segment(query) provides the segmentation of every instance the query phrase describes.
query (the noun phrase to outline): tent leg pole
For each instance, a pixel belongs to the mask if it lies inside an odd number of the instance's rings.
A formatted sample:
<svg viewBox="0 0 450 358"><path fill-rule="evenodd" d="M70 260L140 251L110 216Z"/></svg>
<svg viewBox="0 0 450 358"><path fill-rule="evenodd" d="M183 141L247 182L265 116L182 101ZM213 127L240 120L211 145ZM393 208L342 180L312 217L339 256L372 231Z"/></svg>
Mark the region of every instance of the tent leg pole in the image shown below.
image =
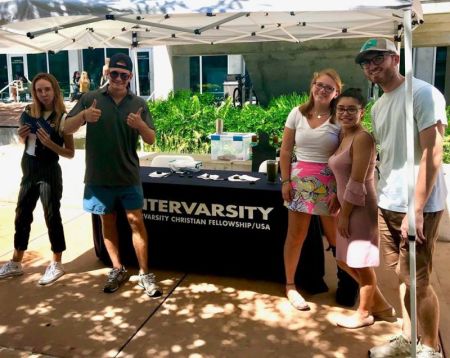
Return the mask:
<svg viewBox="0 0 450 358"><path fill-rule="evenodd" d="M410 308L411 330L410 334L411 338L411 357L416 357L417 347L417 327L416 282L416 247L415 234L416 230L415 223L415 204L414 200L415 192L415 177L416 179L414 164L414 150L407 150L408 186L408 229L409 251L410 287ZM405 86L406 90L405 99L405 107L407 130L407 148L415 148L414 143L413 103L412 88L412 48L411 9L404 11L403 23L404 29L404 36Z"/></svg>

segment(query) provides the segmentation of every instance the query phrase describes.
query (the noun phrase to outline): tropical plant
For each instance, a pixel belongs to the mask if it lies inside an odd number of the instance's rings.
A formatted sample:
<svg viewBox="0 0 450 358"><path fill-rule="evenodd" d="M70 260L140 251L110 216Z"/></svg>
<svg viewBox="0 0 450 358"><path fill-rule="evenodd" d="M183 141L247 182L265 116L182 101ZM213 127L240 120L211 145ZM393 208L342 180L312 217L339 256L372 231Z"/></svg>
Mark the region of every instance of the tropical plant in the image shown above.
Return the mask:
<svg viewBox="0 0 450 358"><path fill-rule="evenodd" d="M170 93L167 100L158 100L149 102L149 109L153 116L156 128L157 138L156 145L146 146L146 150L162 152L194 153L205 154L210 152L210 142L208 136L215 132L215 121L219 118L223 119L225 132L257 133L261 131L281 138L286 119L290 111L296 106L307 101L309 95L293 93L289 95L283 95L272 99L266 108L251 104L245 104L242 108L234 107L230 97L219 103L213 93L193 93L188 89ZM444 163L450 163L450 130L447 126L444 144ZM363 121L363 127L372 133L372 125L370 113L373 101L367 105ZM450 120L450 105L447 109L447 116Z"/></svg>

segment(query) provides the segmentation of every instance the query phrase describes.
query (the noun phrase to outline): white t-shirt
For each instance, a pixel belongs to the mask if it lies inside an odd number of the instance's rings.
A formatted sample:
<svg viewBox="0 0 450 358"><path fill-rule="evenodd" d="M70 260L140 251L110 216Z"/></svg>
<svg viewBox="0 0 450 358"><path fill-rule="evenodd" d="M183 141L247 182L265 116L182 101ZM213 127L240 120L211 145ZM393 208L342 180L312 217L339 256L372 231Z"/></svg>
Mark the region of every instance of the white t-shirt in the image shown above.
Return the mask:
<svg viewBox="0 0 450 358"><path fill-rule="evenodd" d="M320 163L327 163L329 158L335 151L339 144L339 138L340 126L337 124L330 123L329 118L320 126L316 128L311 128L305 116L303 116L298 107L295 107L288 116L285 124L286 128L295 129L295 154L298 161L302 161Z"/></svg>
<svg viewBox="0 0 450 358"><path fill-rule="evenodd" d="M380 179L378 183L378 204L381 208L406 214L408 201L408 188L407 154L406 139L407 133L405 107L404 103L406 90L404 83L393 91L382 95L372 108L372 121L375 138L380 145ZM419 141L419 132L440 122L447 126L447 120L445 108L445 100L443 96L435 87L419 79L413 78L413 107L414 121L415 169L417 174L422 151ZM442 169L438 173L435 186L425 207L423 212L434 212L444 210L447 192Z"/></svg>

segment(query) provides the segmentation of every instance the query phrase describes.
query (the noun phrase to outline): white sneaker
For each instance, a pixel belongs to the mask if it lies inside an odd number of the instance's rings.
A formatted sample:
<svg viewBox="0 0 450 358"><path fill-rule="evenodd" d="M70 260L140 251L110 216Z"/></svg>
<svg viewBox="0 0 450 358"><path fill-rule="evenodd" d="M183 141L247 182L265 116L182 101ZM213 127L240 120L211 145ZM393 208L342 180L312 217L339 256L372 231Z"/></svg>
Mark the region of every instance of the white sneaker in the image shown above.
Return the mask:
<svg viewBox="0 0 450 358"><path fill-rule="evenodd" d="M46 285L52 283L65 274L65 272L63 268L63 265L59 262L52 262L46 269L46 270L44 274L38 282L41 285Z"/></svg>
<svg viewBox="0 0 450 358"><path fill-rule="evenodd" d="M15 262L11 260L11 261L6 262L5 264L0 267L0 279L6 278L8 277L19 276L23 274L22 266L20 262Z"/></svg>
<svg viewBox="0 0 450 358"><path fill-rule="evenodd" d="M411 343L400 334L392 338L391 338L389 342L383 345L377 346L369 350L369 358L381 358L392 357L405 358L410 356Z"/></svg>
<svg viewBox="0 0 450 358"><path fill-rule="evenodd" d="M436 351L432 348L428 346L422 344L417 354L417 358L441 358L443 357L442 350L440 351Z"/></svg>

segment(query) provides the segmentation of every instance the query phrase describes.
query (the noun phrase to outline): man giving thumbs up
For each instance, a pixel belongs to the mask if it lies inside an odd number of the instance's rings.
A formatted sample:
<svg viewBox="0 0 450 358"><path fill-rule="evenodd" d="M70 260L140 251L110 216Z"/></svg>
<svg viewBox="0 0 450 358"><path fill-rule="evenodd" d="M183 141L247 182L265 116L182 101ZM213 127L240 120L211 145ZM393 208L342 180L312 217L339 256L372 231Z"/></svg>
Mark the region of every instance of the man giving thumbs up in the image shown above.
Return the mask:
<svg viewBox="0 0 450 358"><path fill-rule="evenodd" d="M155 133L152 119L145 101L129 91L129 84L133 76L131 58L124 54L116 54L111 57L108 72L109 85L94 91L89 92L82 96L76 105L69 113L64 129L65 134L71 134L77 131L82 125L86 125L86 160L85 187L83 203L84 210L101 216L104 243L113 265L103 289L105 293L115 292L128 277L119 254L119 237L116 224L116 205L119 201L125 210L131 228L134 246L139 265L139 284L150 297L158 297L162 295L162 291L157 284L155 277L148 269L148 238L142 215L143 195L139 172L139 161L136 150L139 134L146 143L151 144L155 141Z"/></svg>

